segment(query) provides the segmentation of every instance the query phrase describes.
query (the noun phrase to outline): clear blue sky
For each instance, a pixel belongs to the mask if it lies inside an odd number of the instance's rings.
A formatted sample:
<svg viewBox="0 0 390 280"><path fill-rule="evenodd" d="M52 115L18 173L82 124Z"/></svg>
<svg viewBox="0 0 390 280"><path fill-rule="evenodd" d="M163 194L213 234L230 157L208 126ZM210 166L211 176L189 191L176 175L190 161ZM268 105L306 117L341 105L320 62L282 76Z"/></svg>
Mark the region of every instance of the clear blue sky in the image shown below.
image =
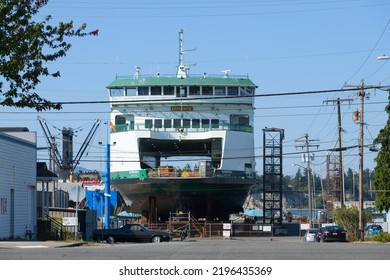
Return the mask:
<svg viewBox="0 0 390 280"><path fill-rule="evenodd" d="M61 78L44 78L39 88L41 95L53 101L108 101L106 86L118 75L133 75L135 66L141 66L141 74L173 74L178 61L178 30L184 28L184 47L198 49L185 56L185 63L196 63L191 72L217 74L224 69L232 69L231 74L247 74L258 86L256 95L294 92L341 89L345 82L357 86L363 78L368 85L390 85L390 64L376 59L380 54L390 55L390 2L386 0L362 0L328 1L324 0L246 1L217 0L211 1L160 1L152 0L119 1L97 0L70 1L50 0L40 15L53 15L53 22L74 20L76 27L86 21L89 30L99 29L99 36L71 40L73 44L67 56L49 65L51 70L61 70ZM297 152L295 140L308 132L310 139L319 139L320 150L337 147L337 108L332 103L324 104L325 99L354 98L353 104L343 103L341 108L344 146L358 145L359 126L352 121L352 112L360 107L356 91L347 92L269 97L257 97L255 105L256 155L262 156L262 129L266 127L285 128L284 152L288 154L284 159L284 175L294 175L297 169L292 164L301 164L299 154L289 154ZM36 116L45 118L52 132L59 134L62 127L73 127L76 131L74 152L76 153L96 118L109 120L109 106L105 104L88 105L66 105L61 112L38 113L28 110L1 108L1 126L25 126L38 133L39 146L45 146L46 142ZM370 99L365 102L365 144L371 143L386 122L387 116L384 110L388 96L387 91L369 91ZM92 145L80 165L88 168L104 170L104 147L97 145L99 141L106 143L107 129L101 125ZM344 153L344 168L358 169L358 149L350 149ZM325 151L316 153L314 171L325 176ZM364 167L373 169L375 154L365 149ZM262 160L259 156L257 171L262 174ZM47 152L38 153L39 160L48 158Z"/></svg>

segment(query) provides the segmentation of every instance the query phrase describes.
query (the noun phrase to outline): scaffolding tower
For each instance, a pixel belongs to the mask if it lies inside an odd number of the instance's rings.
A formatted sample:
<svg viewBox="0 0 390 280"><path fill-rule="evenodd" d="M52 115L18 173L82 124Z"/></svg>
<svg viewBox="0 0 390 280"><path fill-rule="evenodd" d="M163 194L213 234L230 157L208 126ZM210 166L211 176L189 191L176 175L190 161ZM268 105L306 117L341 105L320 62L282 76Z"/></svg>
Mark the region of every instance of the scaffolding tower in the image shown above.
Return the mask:
<svg viewBox="0 0 390 280"><path fill-rule="evenodd" d="M283 182L282 161L282 142L284 139L284 129L274 128L265 128L263 131L263 200L263 222L275 224L278 223L282 223L283 216L282 207L282 186Z"/></svg>
<svg viewBox="0 0 390 280"><path fill-rule="evenodd" d="M327 172L326 181L327 182L326 187L326 210L327 222L329 222L329 217L331 217L334 205L334 202L341 202L341 195L342 191L340 188L340 161L338 156L332 156L328 153L326 159L326 168Z"/></svg>

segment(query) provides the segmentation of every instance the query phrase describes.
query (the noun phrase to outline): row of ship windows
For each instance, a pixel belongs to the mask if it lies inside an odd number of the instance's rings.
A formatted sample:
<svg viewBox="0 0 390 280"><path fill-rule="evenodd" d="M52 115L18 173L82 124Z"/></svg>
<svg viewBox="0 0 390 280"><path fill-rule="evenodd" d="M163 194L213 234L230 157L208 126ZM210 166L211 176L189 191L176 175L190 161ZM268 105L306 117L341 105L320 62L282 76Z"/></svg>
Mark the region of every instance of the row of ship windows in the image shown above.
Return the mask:
<svg viewBox="0 0 390 280"><path fill-rule="evenodd" d="M137 96L160 95L176 95L176 97L183 97L200 95L211 96L213 95L218 96L253 96L255 92L255 87L214 86L149 86L142 86L138 87L112 88L110 88L110 97L129 96Z"/></svg>
<svg viewBox="0 0 390 280"><path fill-rule="evenodd" d="M146 119L145 122L145 128L163 128L161 127L168 128L191 128L191 121L192 123L192 128L218 128L219 126L219 119L185 119L163 119L165 120L159 119Z"/></svg>
<svg viewBox="0 0 390 280"><path fill-rule="evenodd" d="M227 125L226 121L218 119L145 119L144 127L149 129L154 128L217 128ZM249 117L246 115L232 115L230 120L230 124L234 124L238 126L249 126ZM115 124L120 126L126 124L126 120L121 116L116 116Z"/></svg>

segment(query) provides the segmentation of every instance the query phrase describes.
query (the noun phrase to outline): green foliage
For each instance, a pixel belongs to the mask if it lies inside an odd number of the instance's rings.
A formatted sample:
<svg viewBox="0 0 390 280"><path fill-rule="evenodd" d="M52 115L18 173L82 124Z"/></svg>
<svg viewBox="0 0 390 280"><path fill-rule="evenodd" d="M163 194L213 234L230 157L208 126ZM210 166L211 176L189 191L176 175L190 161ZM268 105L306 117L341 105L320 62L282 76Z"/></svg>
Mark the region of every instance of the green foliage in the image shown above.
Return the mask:
<svg viewBox="0 0 390 280"><path fill-rule="evenodd" d="M376 193L375 205L378 211L384 211L388 212L390 208L390 148L390 90L389 92L389 103L385 109L388 114L388 118L386 126L382 129L380 131L377 137L374 141L375 144L380 144L381 147L375 160L377 165L374 170L373 183L374 189Z"/></svg>
<svg viewBox="0 0 390 280"><path fill-rule="evenodd" d="M0 4L0 51L0 94L3 96L0 99L0 105L15 107L26 107L33 108L39 111L50 109L61 109L61 104L51 102L39 96L35 89L40 82L41 77L45 76L60 77L59 71L50 71L44 64L58 59L66 55L67 51L71 48L71 44L65 41L65 38L76 37L83 37L89 35L98 35L98 30L90 32L85 32L86 24L84 23L78 30L74 29L72 21L68 22L61 22L56 26L49 25L52 16L47 16L43 21L35 22L33 17L37 15L40 9L47 4L48 0L2 0Z"/></svg>
<svg viewBox="0 0 390 280"><path fill-rule="evenodd" d="M185 172L191 172L191 167L189 163L187 163L183 169L182 171Z"/></svg>
<svg viewBox="0 0 390 280"><path fill-rule="evenodd" d="M83 234L79 232L75 234L74 232L66 231L64 233L64 238L62 238L66 241L81 241L83 240L82 235Z"/></svg>
<svg viewBox="0 0 390 280"><path fill-rule="evenodd" d="M390 242L390 233L379 233L381 234L377 234L372 237L372 241L380 242L385 243Z"/></svg>
<svg viewBox="0 0 390 280"><path fill-rule="evenodd" d="M342 207L336 209L334 213L334 219L337 224L343 226L347 232L347 240L351 242L359 240L360 235L359 226L359 209L355 206L350 208ZM365 212L363 216L363 222L364 226L372 220L372 216L370 212Z"/></svg>

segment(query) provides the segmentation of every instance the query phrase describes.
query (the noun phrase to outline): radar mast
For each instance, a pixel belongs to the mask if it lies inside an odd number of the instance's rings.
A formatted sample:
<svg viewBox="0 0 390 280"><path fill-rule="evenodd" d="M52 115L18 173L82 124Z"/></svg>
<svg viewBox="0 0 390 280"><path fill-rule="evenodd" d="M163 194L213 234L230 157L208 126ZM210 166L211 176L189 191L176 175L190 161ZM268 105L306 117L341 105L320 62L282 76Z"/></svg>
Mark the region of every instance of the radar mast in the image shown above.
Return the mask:
<svg viewBox="0 0 390 280"><path fill-rule="evenodd" d="M187 78L189 75L189 71L190 67L195 65L196 64L190 65L184 65L183 58L183 54L190 51L195 51L196 49L196 48L185 50L183 48L183 35L184 31L182 27L179 31L179 64L177 72L177 78Z"/></svg>

